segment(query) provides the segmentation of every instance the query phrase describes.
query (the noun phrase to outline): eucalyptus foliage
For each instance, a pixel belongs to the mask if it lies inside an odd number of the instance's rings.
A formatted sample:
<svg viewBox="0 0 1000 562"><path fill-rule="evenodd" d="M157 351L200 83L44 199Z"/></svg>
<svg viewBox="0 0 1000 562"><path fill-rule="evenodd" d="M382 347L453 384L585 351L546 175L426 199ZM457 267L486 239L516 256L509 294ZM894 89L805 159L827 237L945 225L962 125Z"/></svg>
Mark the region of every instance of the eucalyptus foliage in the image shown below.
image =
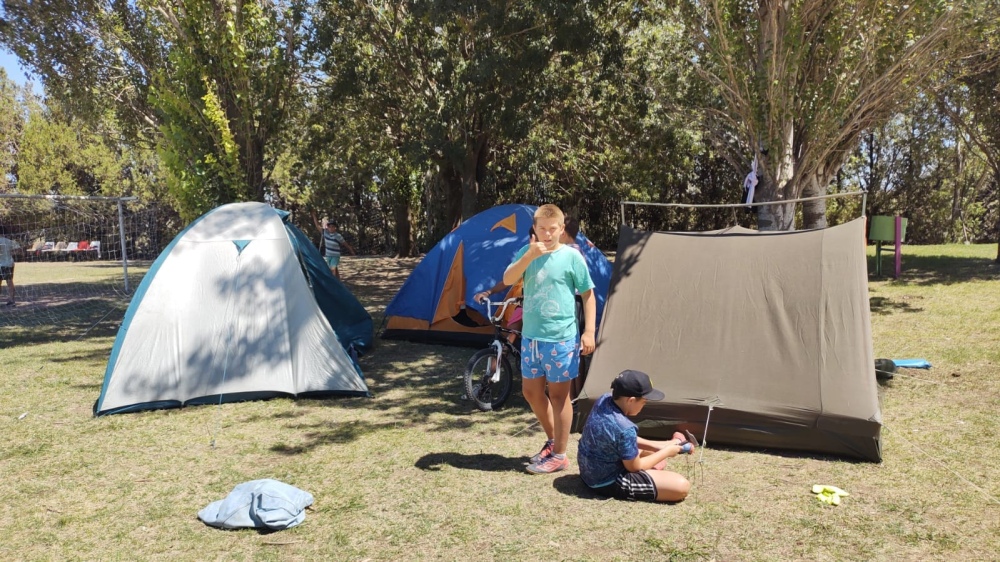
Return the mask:
<svg viewBox="0 0 1000 562"><path fill-rule="evenodd" d="M980 29L997 15L990 2L922 0L898 3L875 0L763 0L755 3L742 0L684 0L681 4L692 48L692 61L700 76L716 95L714 102L699 106L710 133L734 164L748 170L753 159L759 159L759 199L770 201L823 194L866 130L885 122L896 113L936 72L982 48ZM761 207L761 227L787 230L793 226L794 213L782 206ZM825 225L825 205L820 201L804 205L804 223L808 227Z"/></svg>

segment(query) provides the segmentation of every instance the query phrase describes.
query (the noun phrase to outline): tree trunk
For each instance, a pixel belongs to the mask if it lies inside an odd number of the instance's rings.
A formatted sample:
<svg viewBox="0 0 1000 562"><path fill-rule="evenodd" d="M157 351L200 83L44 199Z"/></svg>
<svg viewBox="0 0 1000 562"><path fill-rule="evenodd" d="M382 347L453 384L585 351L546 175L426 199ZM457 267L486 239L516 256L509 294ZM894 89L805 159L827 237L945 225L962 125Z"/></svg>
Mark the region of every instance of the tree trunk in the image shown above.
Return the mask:
<svg viewBox="0 0 1000 562"><path fill-rule="evenodd" d="M246 147L243 153L245 159L243 165L246 175L247 186L250 188L250 193L256 202L265 202L264 161L264 155L263 142L255 138L246 143Z"/></svg>
<svg viewBox="0 0 1000 562"><path fill-rule="evenodd" d="M395 228L396 250L395 257L411 257L416 255L411 220L411 205L408 197L397 197L393 207L393 212Z"/></svg>
<svg viewBox="0 0 1000 562"><path fill-rule="evenodd" d="M966 162L961 135L956 135L955 142L955 170L954 175L957 180L952 185L952 199L949 226L949 230L946 238L946 242L958 241L959 222L964 220L963 205L965 194L969 184L965 177L966 169L965 162ZM967 237L963 236L962 239L968 242ZM964 229L964 221L962 225Z"/></svg>
<svg viewBox="0 0 1000 562"><path fill-rule="evenodd" d="M1000 216L998 216L997 225L997 234L998 238L997 247L997 256L995 262L1000 265ZM997 179L997 185L1000 186L1000 176ZM1000 199L1000 189L998 189L998 199Z"/></svg>
<svg viewBox="0 0 1000 562"><path fill-rule="evenodd" d="M826 199L803 202L803 229L822 229L827 227L826 212ZM820 185L820 180L817 176L813 176L804 179L805 186L802 192L803 198L815 197L823 195L825 190Z"/></svg>
<svg viewBox="0 0 1000 562"><path fill-rule="evenodd" d="M776 204L772 205L766 205L757 207L758 229L762 231L789 231L794 230L794 204Z"/></svg>
<svg viewBox="0 0 1000 562"><path fill-rule="evenodd" d="M363 201L363 195L365 191L365 184L360 178L355 178L352 182L351 197L351 210L354 217L358 224L353 225L356 236L353 246L356 252L363 249L368 252L371 246L369 232L367 226L372 217L366 216Z"/></svg>
<svg viewBox="0 0 1000 562"><path fill-rule="evenodd" d="M487 134L480 132L467 148L462 170L462 191L461 198L462 220L467 220L476 214L479 210L478 197L481 179L485 176L485 168L487 160L488 149Z"/></svg>
<svg viewBox="0 0 1000 562"><path fill-rule="evenodd" d="M781 201L789 191L793 174L792 144L793 136L790 122L786 127L784 137L780 146L772 153L773 159L764 150L759 154L758 181L754 199L755 202ZM787 231L794 230L795 204L775 204L756 207L759 231Z"/></svg>
<svg viewBox="0 0 1000 562"><path fill-rule="evenodd" d="M444 203L445 221L449 225L449 230L453 230L462 224L463 217L463 189L464 179L462 173L449 164L441 168L441 179L444 189Z"/></svg>

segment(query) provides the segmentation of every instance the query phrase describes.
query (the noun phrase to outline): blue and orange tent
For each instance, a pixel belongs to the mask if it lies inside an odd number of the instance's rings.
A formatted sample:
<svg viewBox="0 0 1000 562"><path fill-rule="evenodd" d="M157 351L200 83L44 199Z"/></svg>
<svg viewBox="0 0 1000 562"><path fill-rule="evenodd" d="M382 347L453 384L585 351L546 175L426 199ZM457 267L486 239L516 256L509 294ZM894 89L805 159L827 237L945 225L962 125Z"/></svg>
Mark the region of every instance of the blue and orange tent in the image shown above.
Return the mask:
<svg viewBox="0 0 1000 562"><path fill-rule="evenodd" d="M511 204L499 206L481 212L466 221L442 239L421 261L386 308L383 338L461 345L484 345L492 339L493 329L486 319L486 307L472 301L477 292L489 289L501 281L505 269L512 261L517 251L528 243L536 206ZM597 323L599 327L609 287L612 267L608 259L579 232L576 241L584 254L594 283L597 300Z"/></svg>

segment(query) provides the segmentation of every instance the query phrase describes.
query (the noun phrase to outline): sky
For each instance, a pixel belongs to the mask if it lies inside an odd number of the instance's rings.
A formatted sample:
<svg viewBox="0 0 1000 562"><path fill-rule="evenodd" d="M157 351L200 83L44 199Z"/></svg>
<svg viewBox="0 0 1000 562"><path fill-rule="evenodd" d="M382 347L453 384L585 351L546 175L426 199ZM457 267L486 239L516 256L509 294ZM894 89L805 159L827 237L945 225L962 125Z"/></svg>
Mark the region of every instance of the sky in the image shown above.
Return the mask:
<svg viewBox="0 0 1000 562"><path fill-rule="evenodd" d="M27 81L27 77L20 67L16 56L4 47L0 45L0 64L6 71L8 77L19 85L23 85ZM41 92L41 88L39 84L35 83L34 90L37 94Z"/></svg>

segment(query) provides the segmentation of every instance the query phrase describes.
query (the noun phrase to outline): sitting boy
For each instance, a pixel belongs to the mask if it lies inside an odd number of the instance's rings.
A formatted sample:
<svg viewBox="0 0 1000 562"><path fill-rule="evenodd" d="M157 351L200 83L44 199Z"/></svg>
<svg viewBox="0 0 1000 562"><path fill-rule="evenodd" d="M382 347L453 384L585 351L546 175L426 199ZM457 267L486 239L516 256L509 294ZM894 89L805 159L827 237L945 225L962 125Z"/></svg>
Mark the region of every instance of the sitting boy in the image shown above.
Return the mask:
<svg viewBox="0 0 1000 562"><path fill-rule="evenodd" d="M653 441L638 437L636 425L626 417L638 414L648 400L663 400L664 393L653 388L647 374L638 371L625 370L612 381L612 392L601 396L594 405L584 426L578 449L578 460L581 477L588 486L600 494L624 500L657 501L681 501L686 497L691 485L681 474L663 470L667 458L682 454L690 454L695 447L680 433L675 433L672 441Z"/></svg>

